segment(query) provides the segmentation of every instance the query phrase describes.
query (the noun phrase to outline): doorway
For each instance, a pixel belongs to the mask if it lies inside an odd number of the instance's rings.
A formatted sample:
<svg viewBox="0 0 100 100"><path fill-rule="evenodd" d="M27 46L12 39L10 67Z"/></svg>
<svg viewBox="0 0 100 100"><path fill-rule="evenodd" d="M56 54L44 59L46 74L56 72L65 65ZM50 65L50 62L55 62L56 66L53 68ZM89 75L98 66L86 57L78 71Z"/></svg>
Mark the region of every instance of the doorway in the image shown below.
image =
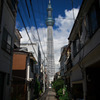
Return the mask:
<svg viewBox="0 0 100 100"><path fill-rule="evenodd" d="M0 71L0 100L3 100L3 95L4 83L4 73L1 73Z"/></svg>
<svg viewBox="0 0 100 100"><path fill-rule="evenodd" d="M86 76L87 82L87 100L98 100L98 99L100 96L100 68L95 65L94 67L88 67L86 70L86 75L87 77Z"/></svg>

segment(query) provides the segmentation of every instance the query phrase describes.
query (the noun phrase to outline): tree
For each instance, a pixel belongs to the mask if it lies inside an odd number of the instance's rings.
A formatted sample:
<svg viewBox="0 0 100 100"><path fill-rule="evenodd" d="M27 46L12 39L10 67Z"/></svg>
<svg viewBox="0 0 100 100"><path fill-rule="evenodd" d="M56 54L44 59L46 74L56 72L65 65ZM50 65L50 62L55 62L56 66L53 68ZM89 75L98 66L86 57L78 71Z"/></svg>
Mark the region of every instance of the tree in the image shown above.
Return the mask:
<svg viewBox="0 0 100 100"><path fill-rule="evenodd" d="M60 100L69 100L67 88L64 83L64 80L60 78L61 79L58 79L52 83L52 85L56 92L56 94L59 99Z"/></svg>

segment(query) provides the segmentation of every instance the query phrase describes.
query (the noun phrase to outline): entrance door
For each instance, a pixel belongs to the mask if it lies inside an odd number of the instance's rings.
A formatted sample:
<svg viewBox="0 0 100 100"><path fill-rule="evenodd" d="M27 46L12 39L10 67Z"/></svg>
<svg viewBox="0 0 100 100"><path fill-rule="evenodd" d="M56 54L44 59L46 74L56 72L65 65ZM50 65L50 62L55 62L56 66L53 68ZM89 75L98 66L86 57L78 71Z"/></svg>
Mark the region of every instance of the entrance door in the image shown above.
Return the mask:
<svg viewBox="0 0 100 100"><path fill-rule="evenodd" d="M78 84L73 84L72 91L72 93L74 100L76 100L79 99L77 100L83 99L83 84L81 83L76 83Z"/></svg>
<svg viewBox="0 0 100 100"><path fill-rule="evenodd" d="M88 67L86 71L87 75L87 100L98 100L98 99L100 96L100 77L99 79L100 75L100 68L94 67L92 68L91 66L89 69Z"/></svg>
<svg viewBox="0 0 100 100"><path fill-rule="evenodd" d="M0 72L0 100L3 100L3 93L4 81L4 74Z"/></svg>

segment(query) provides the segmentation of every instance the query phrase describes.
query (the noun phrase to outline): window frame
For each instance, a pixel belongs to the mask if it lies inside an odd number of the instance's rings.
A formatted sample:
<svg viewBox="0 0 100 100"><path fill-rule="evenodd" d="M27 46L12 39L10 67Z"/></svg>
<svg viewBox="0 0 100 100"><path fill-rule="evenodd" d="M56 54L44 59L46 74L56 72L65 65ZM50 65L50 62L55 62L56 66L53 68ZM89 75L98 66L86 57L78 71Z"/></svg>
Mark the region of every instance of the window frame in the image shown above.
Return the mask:
<svg viewBox="0 0 100 100"><path fill-rule="evenodd" d="M76 41L76 38L73 42L73 56L75 57L77 53Z"/></svg>
<svg viewBox="0 0 100 100"><path fill-rule="evenodd" d="M4 51L11 55L12 55L13 47L12 49L12 37L9 33L6 28L3 28L3 29L2 42L1 47ZM10 40L11 44L8 43L8 37L10 37L11 38L11 42Z"/></svg>
<svg viewBox="0 0 100 100"><path fill-rule="evenodd" d="M91 38L93 36L100 26L100 17L99 19L100 15L98 11L99 9L100 11L100 4L97 3L100 3L95 1L90 8L87 14L88 18L88 24L89 30L88 28L89 32L89 37ZM94 24L90 23L93 22L89 19L91 19L90 13L91 14L94 8L95 12L95 14L97 25L97 26L94 30L93 32L92 27L94 26L91 26L95 24L93 23Z"/></svg>

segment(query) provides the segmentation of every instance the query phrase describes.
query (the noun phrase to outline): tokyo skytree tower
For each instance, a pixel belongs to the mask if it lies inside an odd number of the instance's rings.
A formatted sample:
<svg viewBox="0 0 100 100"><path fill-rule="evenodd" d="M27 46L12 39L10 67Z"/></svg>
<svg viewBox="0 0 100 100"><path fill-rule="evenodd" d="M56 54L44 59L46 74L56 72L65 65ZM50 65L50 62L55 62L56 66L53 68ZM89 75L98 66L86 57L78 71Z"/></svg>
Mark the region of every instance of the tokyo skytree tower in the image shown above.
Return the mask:
<svg viewBox="0 0 100 100"><path fill-rule="evenodd" d="M54 21L52 17L52 12L51 1L49 0L48 9L47 7L48 15L48 16L46 20L47 30L47 61L48 59L47 63L48 77L49 75L48 79L49 77L49 81L50 83L53 79L53 77L55 73L55 67L54 58L54 54L53 41L53 29Z"/></svg>

